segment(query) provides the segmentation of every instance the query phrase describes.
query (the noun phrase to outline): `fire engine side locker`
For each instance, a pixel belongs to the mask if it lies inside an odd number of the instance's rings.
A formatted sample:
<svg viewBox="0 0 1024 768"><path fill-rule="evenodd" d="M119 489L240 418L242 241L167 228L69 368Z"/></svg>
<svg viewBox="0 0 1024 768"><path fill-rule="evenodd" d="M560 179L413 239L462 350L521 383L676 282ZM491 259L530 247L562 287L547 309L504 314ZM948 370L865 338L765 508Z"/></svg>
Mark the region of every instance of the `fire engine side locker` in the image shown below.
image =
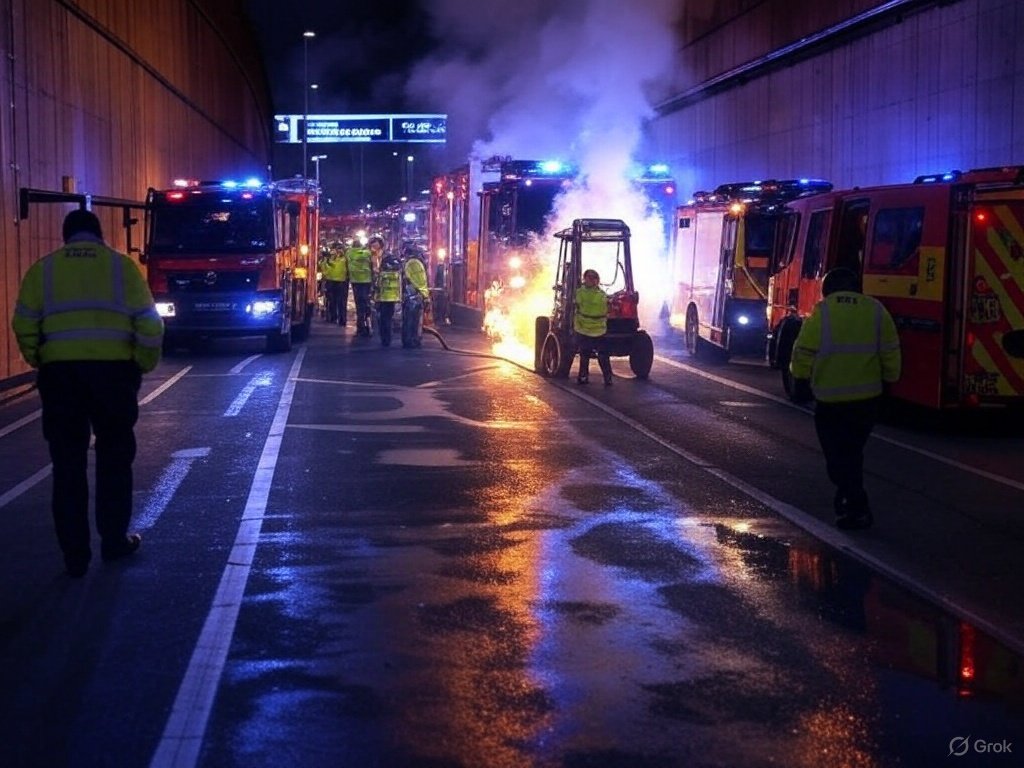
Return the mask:
<svg viewBox="0 0 1024 768"><path fill-rule="evenodd" d="M1024 402L1024 190L1018 186L1011 189L975 191L972 195L966 218L966 271L963 288L963 318L960 392L962 398L968 398L980 404L1019 404Z"/></svg>
<svg viewBox="0 0 1024 768"><path fill-rule="evenodd" d="M876 189L865 195L853 195L843 204L840 215L841 228L835 264L842 267L855 251L855 239L861 241L863 289L865 293L880 300L892 315L899 333L902 357L902 375L890 391L896 397L931 408L941 408L943 371L945 364L945 351L951 330L946 313L947 274L952 251L949 246L950 194L948 185L901 186L888 189ZM868 216L863 234L851 223L863 215Z"/></svg>

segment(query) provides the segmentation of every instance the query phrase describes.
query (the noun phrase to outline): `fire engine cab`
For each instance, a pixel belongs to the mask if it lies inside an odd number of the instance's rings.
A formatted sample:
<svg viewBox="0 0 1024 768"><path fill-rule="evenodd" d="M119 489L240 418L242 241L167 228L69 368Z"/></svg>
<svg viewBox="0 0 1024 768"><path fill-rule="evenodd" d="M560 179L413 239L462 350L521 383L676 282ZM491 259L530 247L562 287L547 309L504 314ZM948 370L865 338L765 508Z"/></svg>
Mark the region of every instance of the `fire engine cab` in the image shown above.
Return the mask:
<svg viewBox="0 0 1024 768"><path fill-rule="evenodd" d="M862 276L864 293L880 300L892 315L899 329L903 361L903 376L889 391L893 398L930 409L1024 405L1024 166L920 176L912 183L850 189L789 202L771 286L769 362L782 371L784 388L793 393L788 370L792 346L802 321L821 298L821 277L835 266L848 266Z"/></svg>
<svg viewBox="0 0 1024 768"><path fill-rule="evenodd" d="M830 190L832 185L821 180L800 179L741 182L721 185L712 192L697 192L693 200L677 209L673 259L674 290L670 320L671 325L684 330L686 348L693 357L712 351L724 359L733 354L756 354L763 357L767 335L766 312L770 260L777 243L777 235L785 201L803 196Z"/></svg>
<svg viewBox="0 0 1024 768"><path fill-rule="evenodd" d="M316 182L297 178L272 183L220 181L182 181L165 190L149 189L146 204L145 249L141 260L147 265L148 282L166 327L165 344L168 348L206 336L265 336L270 351L286 351L308 335L316 299L316 260L318 253L318 198Z"/></svg>

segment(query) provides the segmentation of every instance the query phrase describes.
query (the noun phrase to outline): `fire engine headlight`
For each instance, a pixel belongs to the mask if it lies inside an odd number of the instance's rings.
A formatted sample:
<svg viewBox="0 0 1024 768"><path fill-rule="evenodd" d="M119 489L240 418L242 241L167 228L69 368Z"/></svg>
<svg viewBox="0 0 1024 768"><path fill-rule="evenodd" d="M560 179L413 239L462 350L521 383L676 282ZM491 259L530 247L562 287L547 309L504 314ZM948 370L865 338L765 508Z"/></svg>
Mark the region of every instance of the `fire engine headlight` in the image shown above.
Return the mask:
<svg viewBox="0 0 1024 768"><path fill-rule="evenodd" d="M280 301L276 300L258 300L251 303L246 306L246 311L255 318L259 318L274 314L280 310Z"/></svg>
<svg viewBox="0 0 1024 768"><path fill-rule="evenodd" d="M175 317L176 313L174 302L156 302L155 304L158 314L162 317Z"/></svg>
<svg viewBox="0 0 1024 768"><path fill-rule="evenodd" d="M746 315L739 315L736 319L738 324L744 326L748 325L750 321L749 317Z"/></svg>
<svg viewBox="0 0 1024 768"><path fill-rule="evenodd" d="M526 286L526 280L524 276L520 275L515 275L510 278L509 282L509 286L514 289L520 289Z"/></svg>

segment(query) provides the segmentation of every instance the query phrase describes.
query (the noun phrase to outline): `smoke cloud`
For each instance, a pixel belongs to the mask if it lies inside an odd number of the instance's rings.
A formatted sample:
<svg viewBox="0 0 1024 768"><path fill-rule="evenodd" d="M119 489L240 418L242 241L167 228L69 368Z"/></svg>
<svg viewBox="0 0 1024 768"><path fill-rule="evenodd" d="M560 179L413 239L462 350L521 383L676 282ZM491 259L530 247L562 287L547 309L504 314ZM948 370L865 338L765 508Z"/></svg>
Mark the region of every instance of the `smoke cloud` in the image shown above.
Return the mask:
<svg viewBox="0 0 1024 768"><path fill-rule="evenodd" d="M631 226L635 271L641 292L648 298L641 306L649 325L663 305L667 256L661 219L651 216L643 197L629 183L639 164L654 158L638 158L645 120L654 116L647 94L656 82L671 75L676 45L674 30L679 8L678 0L638 0L624 5L620 0L519 0L513 3L492 3L482 10L477 0L435 0L428 5L432 35L439 43L433 54L413 68L406 90L406 99L448 114L447 168L464 164L468 159L504 155L519 159L558 159L580 167L580 184L558 200L547 232L537 245L551 249L550 232L569 225L573 218L621 218Z"/></svg>

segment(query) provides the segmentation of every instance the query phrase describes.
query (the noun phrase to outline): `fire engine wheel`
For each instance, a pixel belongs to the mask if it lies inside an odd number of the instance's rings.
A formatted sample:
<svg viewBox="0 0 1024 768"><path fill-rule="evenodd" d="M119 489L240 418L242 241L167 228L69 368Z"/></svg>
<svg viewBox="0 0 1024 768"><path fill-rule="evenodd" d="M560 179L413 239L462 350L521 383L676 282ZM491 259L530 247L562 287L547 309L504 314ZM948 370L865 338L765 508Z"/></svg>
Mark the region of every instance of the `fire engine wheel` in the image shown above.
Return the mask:
<svg viewBox="0 0 1024 768"><path fill-rule="evenodd" d="M278 331L272 332L267 336L267 351L276 353L290 351L292 347L292 335L290 329L283 332Z"/></svg>
<svg viewBox="0 0 1024 768"><path fill-rule="evenodd" d="M629 355L629 365L635 376L640 379L647 379L653 363L654 353L653 343L647 332L642 330L637 332Z"/></svg>
<svg viewBox="0 0 1024 768"><path fill-rule="evenodd" d="M559 340L555 334L549 334L544 343L542 358L543 375L550 378L564 378L568 376L572 361L571 350Z"/></svg>
<svg viewBox="0 0 1024 768"><path fill-rule="evenodd" d="M544 346L550 327L550 318L546 316L540 316L535 318L535 351L534 370L538 373L544 374L544 368L542 363Z"/></svg>
<svg viewBox="0 0 1024 768"><path fill-rule="evenodd" d="M697 357L701 350L701 341L699 335L699 323L696 308L691 306L687 312L685 327L685 343L687 351L691 357Z"/></svg>

